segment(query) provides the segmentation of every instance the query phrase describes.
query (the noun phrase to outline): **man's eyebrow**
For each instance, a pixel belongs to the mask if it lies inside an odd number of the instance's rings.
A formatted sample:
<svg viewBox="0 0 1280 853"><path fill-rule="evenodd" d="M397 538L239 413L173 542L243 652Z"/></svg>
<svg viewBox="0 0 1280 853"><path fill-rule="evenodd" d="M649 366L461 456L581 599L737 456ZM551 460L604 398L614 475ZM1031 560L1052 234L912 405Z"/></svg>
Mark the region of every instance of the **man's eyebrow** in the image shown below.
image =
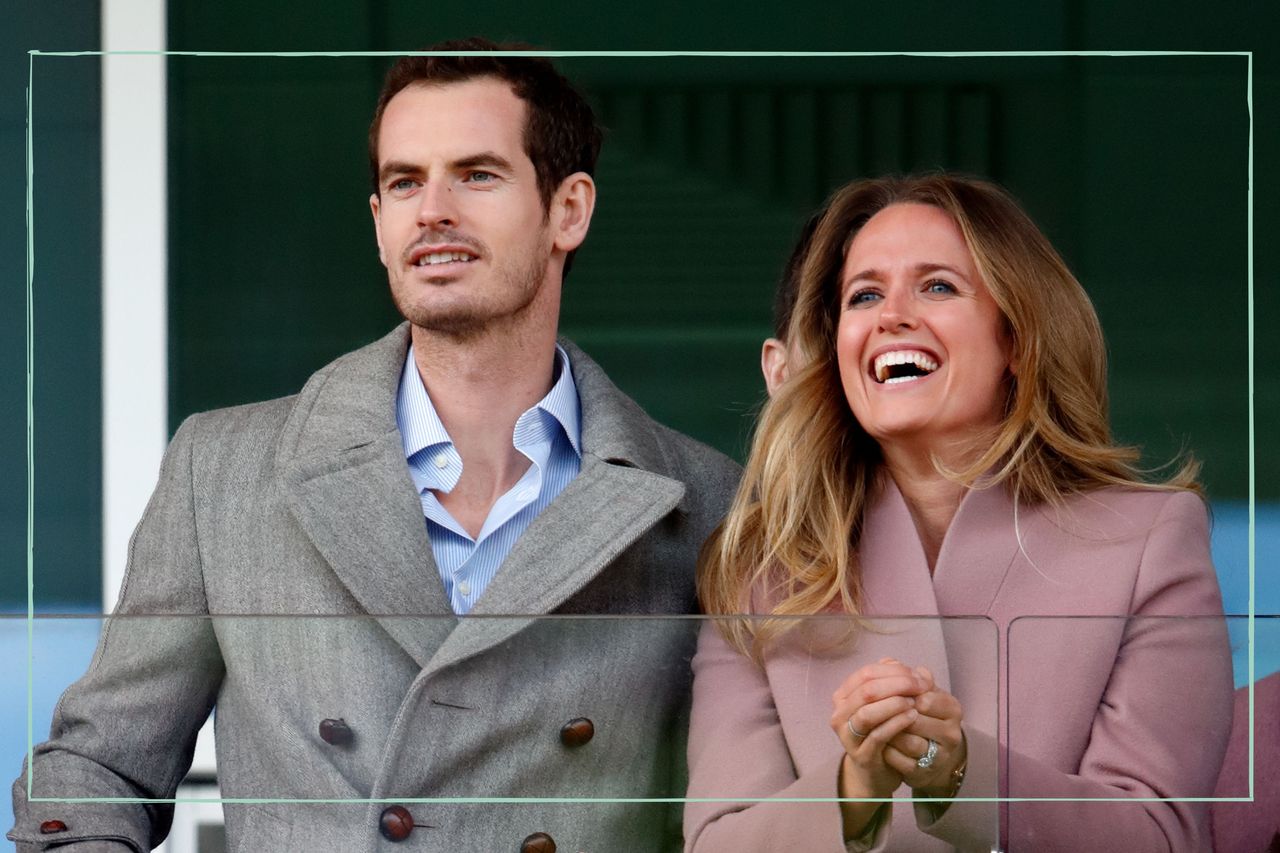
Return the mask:
<svg viewBox="0 0 1280 853"><path fill-rule="evenodd" d="M485 151L453 161L450 165L452 169L457 170L484 167L492 168L510 173L515 171L510 161L495 152Z"/></svg>
<svg viewBox="0 0 1280 853"><path fill-rule="evenodd" d="M381 165L379 172L379 176L380 180L384 180L393 175L407 175L416 174L421 171L420 167L414 164L403 161L389 161Z"/></svg>
<svg viewBox="0 0 1280 853"><path fill-rule="evenodd" d="M454 160L448 166L453 171L481 168L488 168L509 173L514 172L514 167L510 161L493 151L484 151ZM421 166L405 161L391 160L381 165L379 172L380 183L391 176L420 174L424 171Z"/></svg>

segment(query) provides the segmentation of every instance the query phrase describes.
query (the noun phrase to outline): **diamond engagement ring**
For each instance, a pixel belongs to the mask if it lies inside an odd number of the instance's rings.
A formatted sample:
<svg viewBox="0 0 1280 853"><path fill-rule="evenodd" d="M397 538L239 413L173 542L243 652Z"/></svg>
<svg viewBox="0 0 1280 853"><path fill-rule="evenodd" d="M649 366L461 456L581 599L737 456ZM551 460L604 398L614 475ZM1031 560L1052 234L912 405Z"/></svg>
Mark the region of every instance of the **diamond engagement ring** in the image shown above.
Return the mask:
<svg viewBox="0 0 1280 853"><path fill-rule="evenodd" d="M938 745L936 741L929 739L926 753L917 760L916 764L918 768L926 769L932 766L939 751Z"/></svg>
<svg viewBox="0 0 1280 853"><path fill-rule="evenodd" d="M856 730L853 726L852 721L852 716L846 720L846 727L849 733L854 737L858 739L865 739L866 735Z"/></svg>

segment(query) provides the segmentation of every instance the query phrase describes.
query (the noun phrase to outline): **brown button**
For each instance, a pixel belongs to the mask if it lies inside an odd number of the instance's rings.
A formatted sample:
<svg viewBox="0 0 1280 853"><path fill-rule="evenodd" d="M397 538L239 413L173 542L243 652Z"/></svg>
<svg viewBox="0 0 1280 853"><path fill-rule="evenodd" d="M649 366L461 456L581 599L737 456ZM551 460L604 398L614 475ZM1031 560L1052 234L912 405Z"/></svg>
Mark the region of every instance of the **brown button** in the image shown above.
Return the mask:
<svg viewBox="0 0 1280 853"><path fill-rule="evenodd" d="M594 737L594 726L591 720L587 718L576 718L567 722L560 730L560 738L563 744L568 747L580 747L589 742Z"/></svg>
<svg viewBox="0 0 1280 853"><path fill-rule="evenodd" d="M68 831L67 825L63 821L54 819L45 821L40 824L39 829L40 833L45 834L50 834Z"/></svg>
<svg viewBox="0 0 1280 853"><path fill-rule="evenodd" d="M524 839L520 848L520 853L555 853L556 849L556 845L552 837L545 833L541 832L537 832Z"/></svg>
<svg viewBox="0 0 1280 853"><path fill-rule="evenodd" d="M394 805L383 810L380 817L380 832L384 838L395 843L407 839L414 828L414 820L410 812L404 806Z"/></svg>
<svg viewBox="0 0 1280 853"><path fill-rule="evenodd" d="M332 745L343 746L351 744L354 738L353 731L344 719L323 719L319 725L319 734L324 741Z"/></svg>

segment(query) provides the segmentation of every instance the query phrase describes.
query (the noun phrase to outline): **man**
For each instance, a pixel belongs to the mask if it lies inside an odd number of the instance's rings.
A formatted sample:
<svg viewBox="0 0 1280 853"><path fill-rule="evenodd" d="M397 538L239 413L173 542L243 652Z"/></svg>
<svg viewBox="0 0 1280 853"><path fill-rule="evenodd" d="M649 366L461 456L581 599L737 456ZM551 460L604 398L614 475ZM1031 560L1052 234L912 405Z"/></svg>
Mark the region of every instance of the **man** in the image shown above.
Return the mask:
<svg viewBox="0 0 1280 853"><path fill-rule="evenodd" d="M525 57L404 57L388 75L370 131L371 207L379 252L405 326L320 370L295 397L193 416L182 425L166 453L157 490L135 534L117 614L106 627L89 673L63 695L49 741L35 749L30 802L25 774L14 786L16 825L10 835L24 852L63 844L70 853L148 850L166 835L172 812L160 803L65 803L75 797L170 798L190 759L195 732L215 702L222 797L267 801L225 806L229 848L248 851L473 850L659 850L668 847L666 806L546 801L681 796L671 734L685 705L693 627L672 621L481 618L501 615L689 613L693 607L693 564L698 546L724 513L738 472L727 458L653 422L556 330L563 272L588 231L596 194L592 174L601 138L589 106L547 62ZM440 50L489 50L497 45L474 41L439 45ZM501 804L444 803L474 797L516 798Z"/></svg>

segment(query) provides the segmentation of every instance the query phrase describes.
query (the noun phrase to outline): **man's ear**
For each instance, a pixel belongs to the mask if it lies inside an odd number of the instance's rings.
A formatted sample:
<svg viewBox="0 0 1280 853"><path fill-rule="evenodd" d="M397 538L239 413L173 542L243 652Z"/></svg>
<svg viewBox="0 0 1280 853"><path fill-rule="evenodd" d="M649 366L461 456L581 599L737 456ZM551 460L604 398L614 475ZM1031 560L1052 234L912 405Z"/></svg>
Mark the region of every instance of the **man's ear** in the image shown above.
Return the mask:
<svg viewBox="0 0 1280 853"><path fill-rule="evenodd" d="M765 340L762 346L761 357L761 367L768 394L772 397L778 388L785 382L788 376L787 349L784 343L776 338L771 337Z"/></svg>
<svg viewBox="0 0 1280 853"><path fill-rule="evenodd" d="M378 256L383 265L386 266L387 262L383 245L380 226L380 199L379 194L375 193L370 196L369 200L371 212L375 229L375 237L378 248Z"/></svg>
<svg viewBox="0 0 1280 853"><path fill-rule="evenodd" d="M578 248L586 238L595 204L596 190L593 179L584 172L578 172L566 177L553 197L548 213L553 236L553 246L567 253Z"/></svg>

